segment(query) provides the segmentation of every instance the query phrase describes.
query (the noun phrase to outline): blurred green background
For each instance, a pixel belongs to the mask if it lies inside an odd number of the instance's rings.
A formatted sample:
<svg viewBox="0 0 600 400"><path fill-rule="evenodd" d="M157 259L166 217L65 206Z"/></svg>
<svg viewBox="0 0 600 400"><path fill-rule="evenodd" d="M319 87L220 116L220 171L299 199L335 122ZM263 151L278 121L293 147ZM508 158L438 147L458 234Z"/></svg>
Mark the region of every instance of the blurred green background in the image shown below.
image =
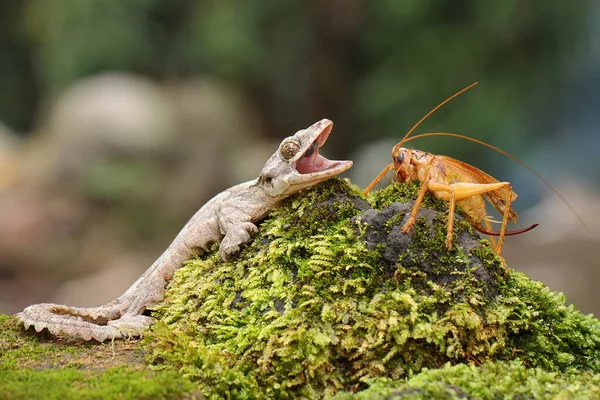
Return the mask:
<svg viewBox="0 0 600 400"><path fill-rule="evenodd" d="M524 160L554 184L585 219L592 233L586 231L574 214L531 174L508 159L470 143L445 138L427 139L411 145L462 160L512 183L520 197L514 208L525 211L522 224L540 222L538 230L507 242L506 255L510 266L527 272L558 289L585 311L600 311L591 282L597 268L598 228L600 165L596 154L600 148L598 105L600 81L600 6L594 2L437 0L319 0L293 1L261 0L229 1L223 0L7 0L0 3L0 122L4 124L4 174L0 174L0 214L7 222L0 232L0 312L15 312L32 301L64 300L92 304L118 294L162 251L194 210L219 190L254 176L281 139L321 118L333 119L336 128L323 152L330 158L350 158L356 161L349 177L362 188L390 161L390 149L431 107L476 80L481 84L438 111L418 128L418 132L444 131L464 134L493 144ZM100 291L100 297L90 297L90 291ZM101 271L115 267L113 276Z"/></svg>

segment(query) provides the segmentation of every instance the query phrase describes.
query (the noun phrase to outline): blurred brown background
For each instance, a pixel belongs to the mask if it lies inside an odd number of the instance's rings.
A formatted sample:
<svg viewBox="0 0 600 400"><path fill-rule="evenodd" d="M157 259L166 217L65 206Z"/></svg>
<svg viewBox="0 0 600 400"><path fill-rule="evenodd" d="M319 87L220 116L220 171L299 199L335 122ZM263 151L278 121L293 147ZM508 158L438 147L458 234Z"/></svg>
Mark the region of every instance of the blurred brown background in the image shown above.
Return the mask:
<svg viewBox="0 0 600 400"><path fill-rule="evenodd" d="M565 292L568 300L584 311L598 313L600 223L600 115L600 4L593 2L530 1L314 0L287 2L271 0L222 1L212 0L7 0L0 3L0 313L13 313L34 302L63 302L73 305L99 305L121 294L167 246L190 216L208 199L228 186L254 178L281 139L325 116L337 124L324 152L330 158L352 158L356 164L347 176L363 188L390 160L391 148L409 128L437 103L476 80L481 84L435 113L417 132L445 131L464 134L493 144L524 160L556 187L584 219L592 232L588 233L568 207L530 173L507 158L471 143L441 137L412 143L419 148L463 160L511 183L520 196L514 206L521 215L519 226L540 222L536 231L508 239L504 252L510 266Z"/></svg>

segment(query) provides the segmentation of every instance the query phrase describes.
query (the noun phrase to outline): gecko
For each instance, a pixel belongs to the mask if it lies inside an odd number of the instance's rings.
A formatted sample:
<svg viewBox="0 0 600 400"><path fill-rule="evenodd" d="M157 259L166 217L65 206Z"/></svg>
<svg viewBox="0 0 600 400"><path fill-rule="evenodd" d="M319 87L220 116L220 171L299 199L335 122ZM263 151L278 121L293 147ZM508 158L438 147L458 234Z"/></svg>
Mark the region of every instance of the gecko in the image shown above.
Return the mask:
<svg viewBox="0 0 600 400"><path fill-rule="evenodd" d="M239 251L241 245L249 241L258 230L256 223L262 220L273 207L289 196L347 170L353 165L352 161L330 160L319 154L319 148L326 142L334 124L329 119L323 119L283 140L274 154L269 158L256 179L232 187L218 194L201 207L185 225L162 255L118 298L102 306L84 308L49 303L35 304L27 307L16 315L26 329L33 327L38 332L47 329L52 335L65 334L71 337L102 342L107 339L141 336L142 332L155 322L154 318L145 314L146 310L162 301L167 284L173 275L194 252L201 254L210 250L211 244L220 241L218 252L222 259L226 260Z"/></svg>

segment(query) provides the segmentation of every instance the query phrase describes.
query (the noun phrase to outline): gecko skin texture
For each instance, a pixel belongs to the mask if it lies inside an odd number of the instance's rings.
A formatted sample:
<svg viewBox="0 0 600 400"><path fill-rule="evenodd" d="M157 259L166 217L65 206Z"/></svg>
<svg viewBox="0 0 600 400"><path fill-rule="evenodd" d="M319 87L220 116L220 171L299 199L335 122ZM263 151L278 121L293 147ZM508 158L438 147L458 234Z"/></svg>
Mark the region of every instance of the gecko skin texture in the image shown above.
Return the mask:
<svg viewBox="0 0 600 400"><path fill-rule="evenodd" d="M151 316L143 315L144 311L162 301L166 285L176 271L191 255L193 251L202 252L208 251L211 243L220 241L219 253L224 260L239 250L258 230L255 223L263 219L272 207L288 196L348 170L353 162L329 160L319 154L319 149L327 140L333 125L331 121L324 119L283 140L278 149L267 161L258 178L229 188L211 199L190 219L167 249L122 296L103 306L87 308L76 307L47 303L31 305L16 315L27 330L32 325L37 332L47 329L53 335L63 334L86 340L94 339L101 342L107 339L138 336L155 321Z"/></svg>

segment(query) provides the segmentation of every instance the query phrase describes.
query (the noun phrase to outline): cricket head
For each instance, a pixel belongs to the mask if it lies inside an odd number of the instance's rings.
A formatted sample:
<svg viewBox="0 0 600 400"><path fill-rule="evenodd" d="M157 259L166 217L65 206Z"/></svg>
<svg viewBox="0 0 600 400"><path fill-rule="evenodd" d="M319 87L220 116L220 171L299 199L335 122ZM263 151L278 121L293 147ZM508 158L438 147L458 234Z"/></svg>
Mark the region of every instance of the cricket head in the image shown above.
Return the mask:
<svg viewBox="0 0 600 400"><path fill-rule="evenodd" d="M400 181L405 182L411 181L417 179L416 172L416 167L422 165L426 165L431 163L433 155L429 153L414 149L407 148L396 145L392 151L393 164L397 177Z"/></svg>
<svg viewBox="0 0 600 400"><path fill-rule="evenodd" d="M316 184L347 170L353 165L353 161L344 161L330 160L319 154L319 150L328 138L333 126L332 121L324 119L283 140L278 149L267 161L258 178L258 183L266 193L273 197L286 197L308 187Z"/></svg>

